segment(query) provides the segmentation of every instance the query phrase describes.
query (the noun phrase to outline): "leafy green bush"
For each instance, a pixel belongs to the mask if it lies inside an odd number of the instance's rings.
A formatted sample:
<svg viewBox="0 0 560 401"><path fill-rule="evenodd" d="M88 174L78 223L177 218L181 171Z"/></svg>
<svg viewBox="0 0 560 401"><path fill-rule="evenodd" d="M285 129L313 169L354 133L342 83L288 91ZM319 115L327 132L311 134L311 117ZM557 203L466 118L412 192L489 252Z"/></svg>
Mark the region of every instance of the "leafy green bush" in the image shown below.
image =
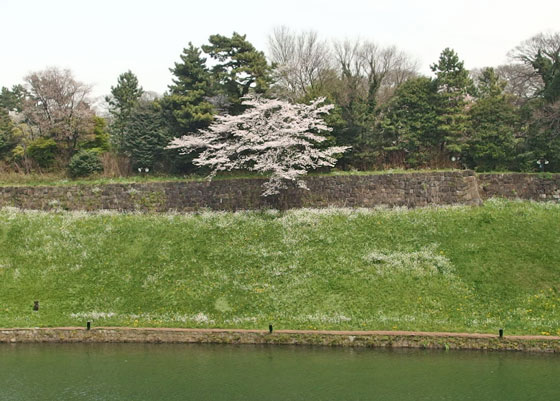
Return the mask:
<svg viewBox="0 0 560 401"><path fill-rule="evenodd" d="M40 167L46 168L52 166L55 159L57 149L57 145L53 138L47 138L41 137L34 140L29 144L27 148L27 152L30 158L34 160Z"/></svg>
<svg viewBox="0 0 560 401"><path fill-rule="evenodd" d="M103 166L101 161L98 156L97 152L89 150L82 150L73 156L68 166L70 177L83 177L88 176L95 173L103 171Z"/></svg>

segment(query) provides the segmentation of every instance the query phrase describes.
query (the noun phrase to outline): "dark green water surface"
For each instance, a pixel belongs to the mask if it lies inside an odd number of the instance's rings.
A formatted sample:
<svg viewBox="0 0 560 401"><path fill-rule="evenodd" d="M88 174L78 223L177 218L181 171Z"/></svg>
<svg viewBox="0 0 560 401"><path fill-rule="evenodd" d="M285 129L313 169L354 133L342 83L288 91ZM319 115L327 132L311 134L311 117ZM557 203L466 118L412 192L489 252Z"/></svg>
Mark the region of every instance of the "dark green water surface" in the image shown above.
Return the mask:
<svg viewBox="0 0 560 401"><path fill-rule="evenodd" d="M364 349L206 345L150 345L122 344L12 345L0 344L0 400L264 400L456 400L497 401L560 400L560 356L556 355L486 352L405 350L392 351Z"/></svg>

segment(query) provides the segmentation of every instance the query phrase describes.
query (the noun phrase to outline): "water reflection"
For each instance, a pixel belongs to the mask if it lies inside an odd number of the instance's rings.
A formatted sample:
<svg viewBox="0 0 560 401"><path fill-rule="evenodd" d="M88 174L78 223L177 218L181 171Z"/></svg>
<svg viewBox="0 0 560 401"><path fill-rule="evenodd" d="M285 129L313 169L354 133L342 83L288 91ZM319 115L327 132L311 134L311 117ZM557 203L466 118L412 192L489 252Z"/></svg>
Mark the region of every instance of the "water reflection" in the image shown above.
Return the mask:
<svg viewBox="0 0 560 401"><path fill-rule="evenodd" d="M515 401L560 399L560 357L556 355L488 352L401 350L382 350L312 347L260 346L114 344L0 345L0 400L267 400L486 400Z"/></svg>

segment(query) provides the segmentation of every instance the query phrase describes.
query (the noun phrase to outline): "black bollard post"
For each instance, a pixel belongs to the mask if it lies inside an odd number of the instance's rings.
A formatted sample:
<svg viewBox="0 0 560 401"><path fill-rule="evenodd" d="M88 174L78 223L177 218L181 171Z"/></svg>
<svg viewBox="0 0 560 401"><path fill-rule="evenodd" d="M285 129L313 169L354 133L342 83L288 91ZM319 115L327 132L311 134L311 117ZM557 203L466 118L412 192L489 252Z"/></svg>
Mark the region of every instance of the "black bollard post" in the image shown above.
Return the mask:
<svg viewBox="0 0 560 401"><path fill-rule="evenodd" d="M499 329L499 337L502 338L503 338L504 329L503 331L503 329Z"/></svg>
<svg viewBox="0 0 560 401"><path fill-rule="evenodd" d="M269 333L272 333L273 332L273 328L272 324L269 324Z"/></svg>
<svg viewBox="0 0 560 401"><path fill-rule="evenodd" d="M87 321L86 329L89 330L91 329L91 322L89 321Z"/></svg>
<svg viewBox="0 0 560 401"><path fill-rule="evenodd" d="M33 311L38 311L39 309L39 301L34 301Z"/></svg>

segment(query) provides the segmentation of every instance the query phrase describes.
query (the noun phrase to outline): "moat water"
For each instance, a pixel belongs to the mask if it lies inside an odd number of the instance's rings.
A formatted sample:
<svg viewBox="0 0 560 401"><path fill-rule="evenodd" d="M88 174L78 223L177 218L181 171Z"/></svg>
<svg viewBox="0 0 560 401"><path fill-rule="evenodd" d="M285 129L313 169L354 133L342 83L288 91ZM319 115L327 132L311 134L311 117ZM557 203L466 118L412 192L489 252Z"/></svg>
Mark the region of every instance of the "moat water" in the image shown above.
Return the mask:
<svg viewBox="0 0 560 401"><path fill-rule="evenodd" d="M494 352L354 349L318 347L205 345L96 344L16 345L0 344L0 400L228 400L406 400L499 401L560 400L560 355Z"/></svg>

